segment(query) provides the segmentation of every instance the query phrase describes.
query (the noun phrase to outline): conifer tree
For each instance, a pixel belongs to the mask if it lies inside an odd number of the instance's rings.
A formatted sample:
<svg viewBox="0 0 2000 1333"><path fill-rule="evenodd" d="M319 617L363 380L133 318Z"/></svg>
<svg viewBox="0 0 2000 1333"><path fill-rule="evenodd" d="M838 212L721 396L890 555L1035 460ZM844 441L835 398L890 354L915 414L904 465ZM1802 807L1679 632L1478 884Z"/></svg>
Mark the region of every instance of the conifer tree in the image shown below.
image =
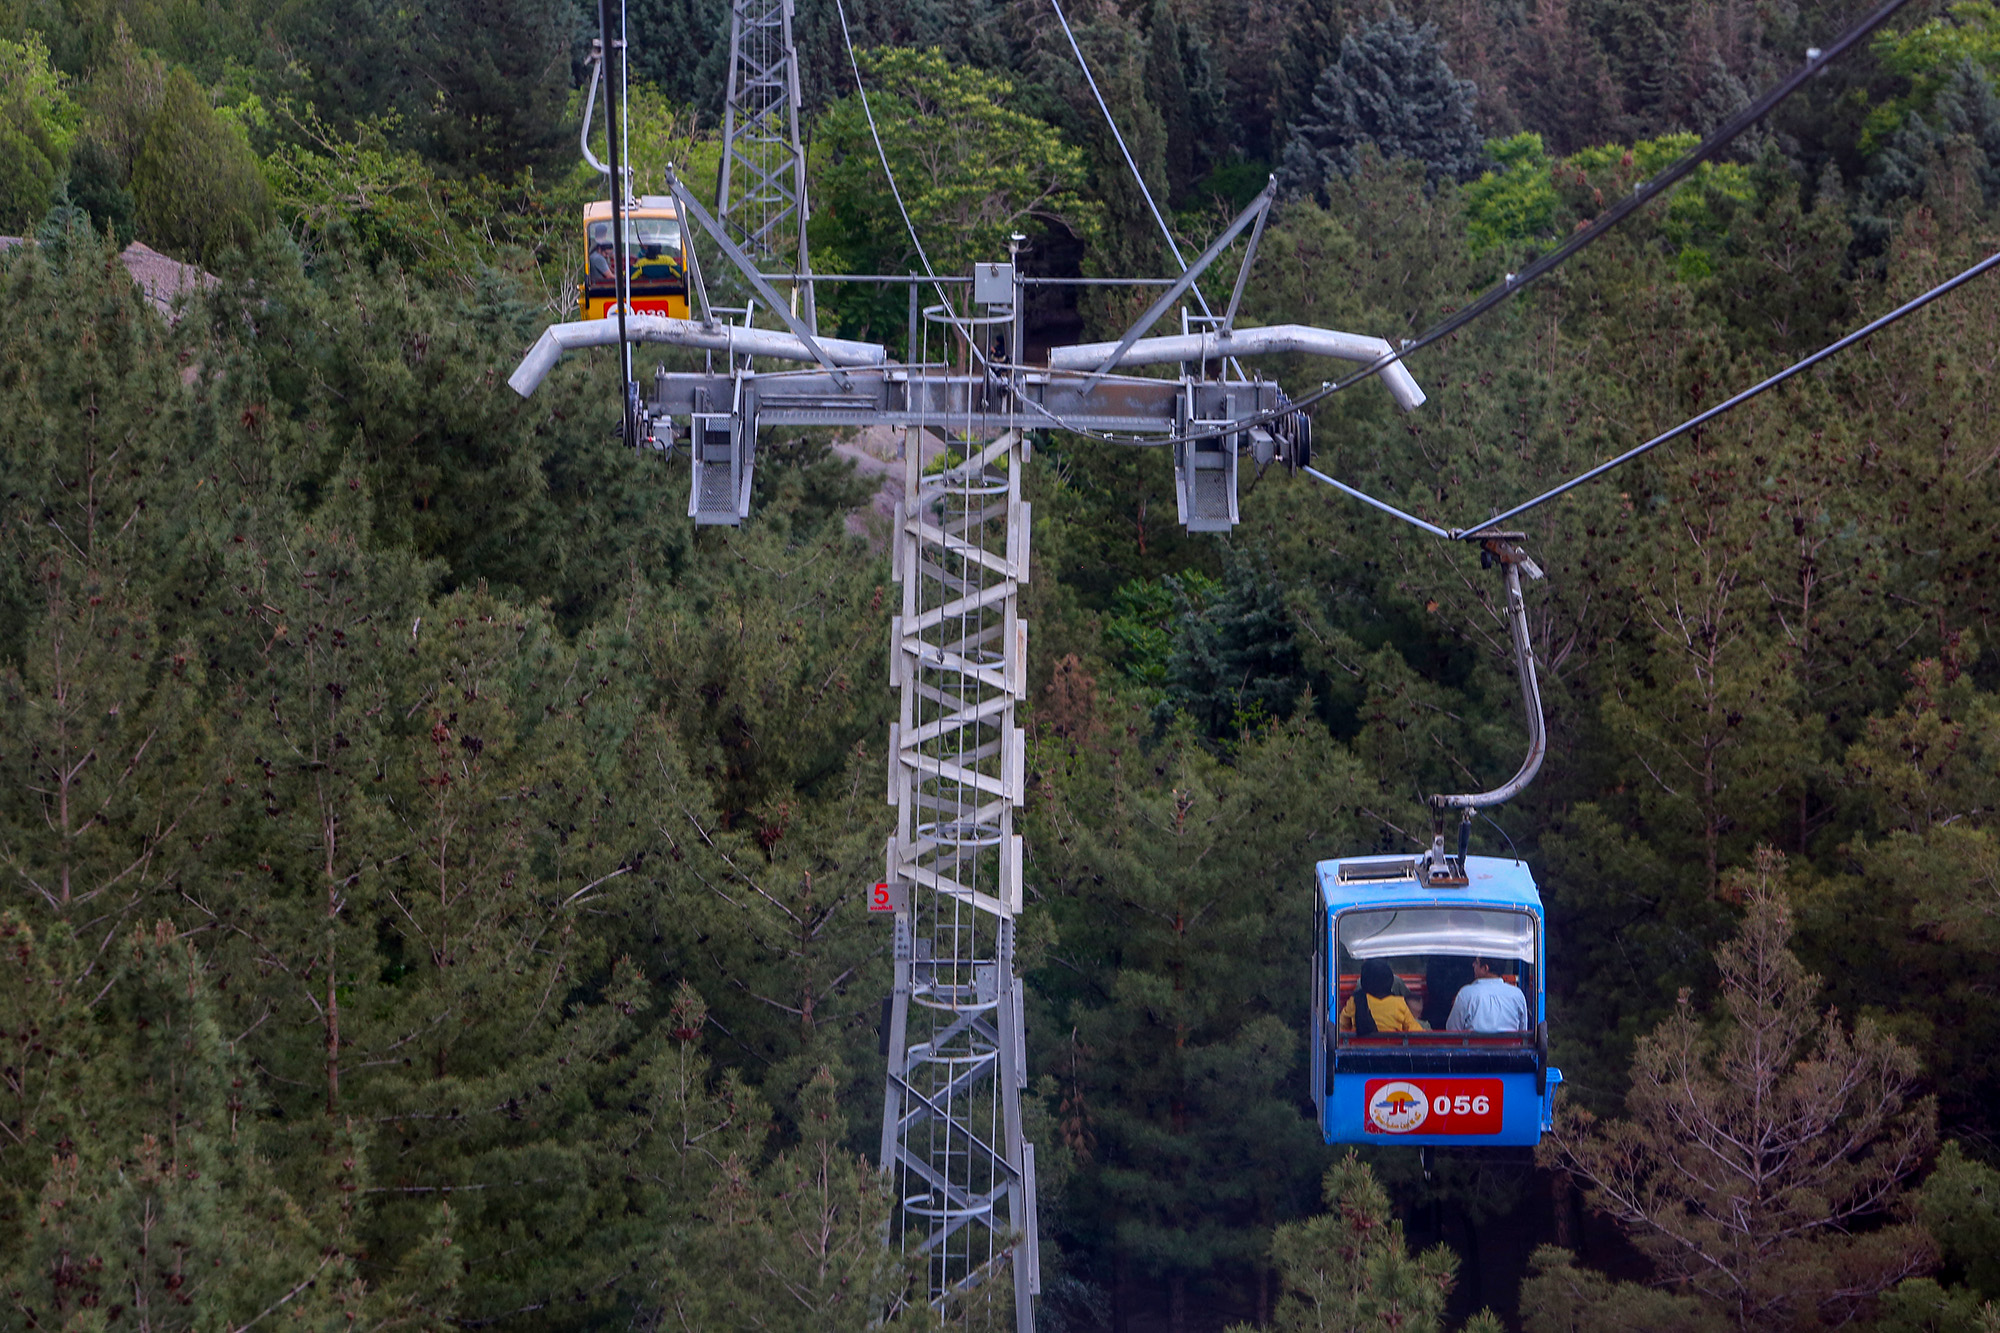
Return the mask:
<svg viewBox="0 0 2000 1333"><path fill-rule="evenodd" d="M200 526L202 447L188 437L188 402L163 325L139 297L108 247L87 234L22 257L5 277L21 315L0 338L13 373L0 388L0 458L18 483L5 501L0 540L0 775L0 852L15 903L30 921L67 920L94 958L156 905L151 900L187 888L212 837L217 741L204 709L205 661L186 629L162 622L157 597L177 600L163 576L189 559L182 537Z"/></svg>
<svg viewBox="0 0 2000 1333"><path fill-rule="evenodd" d="M1567 1108L1540 1154L1585 1183L1587 1203L1616 1219L1661 1275L1695 1297L1724 1325L1746 1329L1840 1327L1866 1311L1877 1296L1935 1261L1931 1238L1916 1224L1896 1221L1859 1230L1851 1224L1895 1209L1905 1180L1918 1168L1935 1135L1935 1103L1917 1094L1914 1053L1865 1018L1850 1028L1816 1007L1819 985L1790 951L1791 915L1783 892L1784 859L1766 849L1751 869L1731 872L1729 888L1747 904L1741 930L1717 951L1721 1005L1711 1028L1683 990L1678 1011L1639 1043L1624 1120L1604 1122ZM1579 1288L1552 1281L1536 1289L1550 1303L1539 1317L1566 1318L1564 1301L1591 1307L1625 1299L1616 1288Z"/></svg>
<svg viewBox="0 0 2000 1333"><path fill-rule="evenodd" d="M1389 1195L1351 1149L1327 1169L1321 1186L1326 1213L1278 1228L1272 1240L1272 1256L1286 1287L1268 1327L1276 1333L1316 1333L1344 1330L1363 1333L1441 1333L1446 1302L1455 1284L1456 1256L1442 1244L1415 1256L1408 1252L1401 1223L1392 1219ZM1501 1324L1489 1311L1482 1311L1463 1326L1466 1333L1498 1333ZM1240 1324L1230 1333L1251 1333Z"/></svg>
<svg viewBox="0 0 2000 1333"><path fill-rule="evenodd" d="M1908 690L1900 706L1865 719L1861 737L1848 749L1842 773L1852 797L1865 805L1873 829L1844 844L1852 875L1828 879L1828 892L1809 915L1805 935L1831 965L1865 952L1878 961L1868 967L1840 968L1830 989L1846 1008L1878 1007L1899 1017L1938 1091L1941 1122L1971 1141L1990 1131L2000 1009L1984 984L2000 944L1993 812L1996 798L1992 742L1996 734L1995 701L1966 668L1977 650L1960 637L1938 658L1918 661L1907 673Z"/></svg>
<svg viewBox="0 0 2000 1333"><path fill-rule="evenodd" d="M1361 145L1372 144L1386 160L1409 159L1423 163L1430 182L1471 180L1485 165L1485 149L1474 119L1474 86L1452 74L1433 23L1418 27L1392 6L1384 18L1343 39L1338 60L1322 69L1312 95L1313 111L1296 122L1284 150L1281 179L1290 193L1323 195L1328 180L1357 174Z"/></svg>
<svg viewBox="0 0 2000 1333"><path fill-rule="evenodd" d="M1591 1269L1578 1267L1571 1252L1555 1246L1541 1246L1531 1256L1529 1274L1524 1278L1519 1299L1526 1333L1634 1333L1648 1329L1673 1330L1677 1333L1720 1333L1733 1326L1722 1315L1689 1294L1632 1282L1619 1282Z"/></svg>
<svg viewBox="0 0 2000 1333"><path fill-rule="evenodd" d="M837 1105L835 1073L822 1068L804 1084L796 1113L800 1140L758 1173L753 1162L736 1155L723 1160L710 1195L700 1206L706 1222L688 1247L670 1254L665 1284L666 1328L752 1328L791 1333L925 1326L929 1312L921 1301L907 1305L911 1263L883 1242L891 1213L887 1178L844 1146L845 1124ZM885 1321L885 1315L900 1309L903 1317Z"/></svg>
<svg viewBox="0 0 2000 1333"><path fill-rule="evenodd" d="M594 15L580 17L576 8L559 0L428 0L409 9L411 46L406 54L414 127L424 134L426 155L453 175L508 181L524 171L549 171L573 152L573 124L565 112L571 85L572 46L579 34L595 30Z"/></svg>
<svg viewBox="0 0 2000 1333"><path fill-rule="evenodd" d="M1290 716L1306 683L1302 676L1292 620L1268 563L1231 553L1221 592L1203 606L1183 605L1177 639L1166 663L1165 698L1155 710L1155 722L1163 728L1182 712L1211 739L1224 740Z"/></svg>
<svg viewBox="0 0 2000 1333"><path fill-rule="evenodd" d="M271 220L268 194L259 163L240 127L219 117L185 69L169 72L159 106L138 146L133 164L132 187L140 232L161 249L198 264L217 262L227 251L243 249Z"/></svg>
<svg viewBox="0 0 2000 1333"><path fill-rule="evenodd" d="M1611 123L1618 110L1618 90L1606 66L1604 52L1587 25L1588 7L1565 0L1537 0L1529 9L1519 40L1519 62L1508 80L1508 92L1520 110L1524 123L1546 137L1553 152L1563 156L1615 134Z"/></svg>
<svg viewBox="0 0 2000 1333"><path fill-rule="evenodd" d="M264 1159L245 1069L223 1038L199 953L165 921L123 934L106 966L89 1026L63 1022L54 1007L42 1015L54 1040L73 1043L79 1067L40 1117L47 1165L34 1222L7 1256L1 1286L16 1319L28 1327L138 1326L165 1330L235 1327L282 1308L298 1327L324 1326L347 1265L338 1250L323 1250L303 1215L274 1183ZM56 1001L60 992L44 978L39 997Z"/></svg>
<svg viewBox="0 0 2000 1333"><path fill-rule="evenodd" d="M42 574L47 600L45 615L30 629L21 665L0 667L0 838L0 858L21 897L44 920L64 920L101 952L161 893L187 881L207 837L212 784L202 772L214 759L212 738L200 715L199 670L188 644L163 645L147 606L135 593L51 554Z"/></svg>
<svg viewBox="0 0 2000 1333"><path fill-rule="evenodd" d="M18 1254L33 1231L42 1186L48 1175L52 1146L62 1140L67 1112L76 1102L76 1089L91 1055L89 998L103 985L85 974L84 959L69 926L58 921L38 931L11 908L0 915L0 1037L0 1154L0 1254Z"/></svg>
<svg viewBox="0 0 2000 1333"><path fill-rule="evenodd" d="M1916 1216L1937 1244L1942 1265L1940 1275L1908 1279L1883 1297L1876 1326L1883 1333L1987 1333L2000 1326L2000 1172L1969 1157L1957 1141L1946 1143L1916 1199Z"/></svg>
<svg viewBox="0 0 2000 1333"><path fill-rule="evenodd" d="M1098 1261L1164 1285L1179 1319L1202 1284L1257 1271L1264 1261L1264 1236L1303 1205L1320 1152L1318 1132L1296 1099L1308 934L1304 899L1311 861L1354 838L1347 812L1360 776L1317 723L1300 718L1243 742L1233 767L1224 767L1186 733L1174 733L1150 756L1131 733L1104 743L1125 753L1100 779L1076 760L1053 769L1036 868L1061 941L1044 972L1056 1015L1039 1029L1070 1034L1075 1049L1051 1061L1067 1071L1070 1139L1085 1146L1070 1197L1078 1226Z"/></svg>

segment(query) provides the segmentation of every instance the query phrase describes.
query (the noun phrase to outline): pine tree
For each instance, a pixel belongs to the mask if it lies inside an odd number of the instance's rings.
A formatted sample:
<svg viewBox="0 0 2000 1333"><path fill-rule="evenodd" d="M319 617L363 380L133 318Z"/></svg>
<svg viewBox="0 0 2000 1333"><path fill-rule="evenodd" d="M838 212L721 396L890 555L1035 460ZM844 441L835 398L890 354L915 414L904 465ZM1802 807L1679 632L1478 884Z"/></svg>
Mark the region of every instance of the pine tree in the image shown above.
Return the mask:
<svg viewBox="0 0 2000 1333"><path fill-rule="evenodd" d="M1862 202L1856 219L1857 231L1878 246L1884 243L1894 227L1889 220L1902 200L1923 197L1942 156L1955 141L1966 141L1976 155L1974 171L1986 202L2000 198L2000 100L1985 69L1969 58L1954 68L1938 90L1926 115L1913 107L1869 162L1869 170L1862 182Z"/></svg>
<svg viewBox="0 0 2000 1333"><path fill-rule="evenodd" d="M1876 1327L1884 1333L1988 1333L2000 1325L2000 1172L1968 1157L1957 1141L1946 1143L1916 1199L1916 1216L1938 1245L1945 1282L1927 1276L1907 1280L1883 1297Z"/></svg>
<svg viewBox="0 0 2000 1333"><path fill-rule="evenodd" d="M21 316L4 334L4 354L14 371L0 389L0 457L18 485L5 500L0 532L0 774L0 859L9 868L15 903L34 921L66 920L95 955L192 882L214 830L216 739L204 712L205 663L186 626L159 611L177 599L165 586L190 558L186 538L203 525L205 447L189 437L190 405L164 325L137 294L111 250L87 232L25 256L7 271L8 296Z"/></svg>
<svg viewBox="0 0 2000 1333"><path fill-rule="evenodd" d="M334 1293L347 1269L338 1251L323 1251L301 1213L274 1183L262 1155L246 1069L223 1038L199 953L165 921L123 934L104 967L89 1026L64 1023L54 1007L40 1015L55 1042L74 1042L78 1068L38 1118L48 1156L35 1221L4 1261L8 1304L25 1327L116 1325L126 1315L137 1326L168 1330L234 1327L283 1307L299 1326L319 1326L332 1312ZM60 991L47 976L36 989L45 1001L59 1001ZM8 1007L36 996L14 993Z"/></svg>
<svg viewBox="0 0 2000 1333"><path fill-rule="evenodd" d="M0 667L0 848L0 862L41 919L66 921L101 952L162 895L198 876L199 851L211 833L213 741L201 715L200 670L189 643L164 644L145 600L118 581L50 554L41 574L47 599L44 616L30 626L20 666Z"/></svg>
<svg viewBox="0 0 2000 1333"><path fill-rule="evenodd" d="M1165 665L1165 698L1154 711L1155 725L1163 729L1183 713L1209 738L1223 742L1290 716L1307 684L1300 670L1293 622L1268 562L1231 552L1220 594L1198 606L1183 599L1176 641Z"/></svg>
<svg viewBox="0 0 2000 1333"><path fill-rule="evenodd" d="M1619 1282L1593 1270L1577 1267L1570 1251L1547 1245L1536 1248L1521 1287L1520 1305L1525 1333L1637 1333L1641 1330L1673 1330L1677 1333L1721 1333L1732 1325L1724 1317L1689 1294L1631 1282Z"/></svg>
<svg viewBox="0 0 2000 1333"><path fill-rule="evenodd" d="M665 1327L673 1329L752 1328L780 1333L812 1333L925 1326L929 1312L921 1302L906 1304L912 1263L883 1242L891 1216L887 1178L844 1146L845 1124L836 1102L837 1075L822 1068L804 1084L795 1116L801 1139L758 1173L742 1156L725 1158L703 1210L707 1219L688 1247L671 1252L665 1282ZM900 1309L903 1317L885 1320L885 1315Z"/></svg>
<svg viewBox="0 0 2000 1333"><path fill-rule="evenodd" d="M1677 1284L1726 1325L1747 1329L1839 1327L1866 1311L1875 1297L1935 1261L1930 1236L1906 1221L1854 1230L1851 1223L1894 1209L1905 1180L1918 1168L1935 1134L1935 1103L1917 1095L1913 1052L1864 1018L1850 1030L1832 1013L1816 1012L1819 983L1790 952L1791 916L1783 891L1784 859L1766 849L1751 870L1732 872L1729 888L1747 903L1740 932L1717 951L1721 1004L1711 1027L1683 990L1678 1011L1639 1043L1623 1120L1602 1122L1567 1108L1541 1154L1585 1183L1587 1203L1615 1218L1664 1279ZM1561 1289L1553 1282L1543 1289L1557 1318L1566 1298L1592 1305L1624 1298L1616 1288Z"/></svg>
<svg viewBox="0 0 2000 1333"><path fill-rule="evenodd" d="M139 144L133 163L131 184L141 233L160 248L199 264L216 262L226 251L243 249L271 220L268 194L259 163L240 127L220 118L184 68L169 72L160 104Z"/></svg>
<svg viewBox="0 0 2000 1333"><path fill-rule="evenodd" d="M1244 745L1233 768L1223 767L1184 732L1173 733L1151 754L1140 748L1133 717L1121 735L1058 766L1056 753L1035 761L1052 765L1035 868L1061 943L1041 975L1055 1018L1030 1030L1072 1034L1073 1049L1038 1057L1037 1066L1067 1069L1068 1139L1084 1148L1070 1196L1079 1245L1100 1263L1166 1286L1176 1320L1204 1284L1235 1280L1262 1267L1268 1230L1303 1209L1320 1156L1319 1134L1298 1103L1300 995L1308 913L1286 907L1301 902L1311 860L1354 837L1346 812L1360 776L1316 723L1300 718ZM1277 798L1280 773L1296 787Z"/></svg>
<svg viewBox="0 0 2000 1333"><path fill-rule="evenodd" d="M1523 121L1545 137L1553 154L1563 156L1613 136L1619 93L1607 69L1603 52L1584 20L1583 7L1566 0L1534 0L1519 40L1518 62L1508 77L1509 94L1520 109Z"/></svg>
<svg viewBox="0 0 2000 1333"><path fill-rule="evenodd" d="M1446 1301L1454 1288L1458 1258L1442 1244L1415 1256L1408 1252L1401 1223L1392 1219L1389 1195L1351 1149L1327 1169L1321 1186L1327 1213L1277 1228L1271 1252L1287 1288L1268 1327L1276 1333L1318 1333L1337 1329L1361 1333L1441 1333ZM1466 1333L1498 1333L1501 1324L1489 1311L1482 1311L1464 1326ZM1251 1333L1240 1324L1230 1333Z"/></svg>
<svg viewBox="0 0 2000 1333"><path fill-rule="evenodd" d="M1485 165L1484 143L1474 120L1474 86L1453 76L1434 24L1417 27L1392 6L1384 18L1343 39L1338 61L1323 68L1313 93L1313 112L1295 122L1284 150L1281 182L1293 194L1324 195L1329 179L1354 176L1360 169L1360 146L1371 143L1386 160L1409 159L1423 163L1429 182L1472 180Z"/></svg>
<svg viewBox="0 0 2000 1333"><path fill-rule="evenodd" d="M34 1231L40 1193L50 1167L51 1146L62 1141L68 1109L76 1104L76 1091L91 1052L89 999L103 984L89 980L74 934L62 922L38 931L11 909L0 915L0 1045L0 1162L0 1254L18 1254Z"/></svg>
<svg viewBox="0 0 2000 1333"><path fill-rule="evenodd" d="M595 32L594 16L580 20L576 7L561 0L427 0L413 7L410 60L417 126L424 135L424 152L443 169L460 177L511 180L524 171L549 170L567 162L573 149L572 121L566 111L571 85L571 48L582 32Z"/></svg>

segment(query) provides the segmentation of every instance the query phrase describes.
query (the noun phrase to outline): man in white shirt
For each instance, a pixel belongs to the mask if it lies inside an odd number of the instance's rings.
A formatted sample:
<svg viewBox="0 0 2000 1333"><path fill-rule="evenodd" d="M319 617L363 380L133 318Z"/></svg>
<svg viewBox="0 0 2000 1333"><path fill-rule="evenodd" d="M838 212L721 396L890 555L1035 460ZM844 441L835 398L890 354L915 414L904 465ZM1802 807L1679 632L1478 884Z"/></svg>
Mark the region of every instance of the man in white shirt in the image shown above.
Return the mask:
<svg viewBox="0 0 2000 1333"><path fill-rule="evenodd" d="M1472 963L1474 980L1459 991L1447 1022L1448 1030L1479 1032L1523 1032L1528 1026L1528 1008L1521 990L1496 971L1495 966L1508 967L1508 961L1474 958Z"/></svg>

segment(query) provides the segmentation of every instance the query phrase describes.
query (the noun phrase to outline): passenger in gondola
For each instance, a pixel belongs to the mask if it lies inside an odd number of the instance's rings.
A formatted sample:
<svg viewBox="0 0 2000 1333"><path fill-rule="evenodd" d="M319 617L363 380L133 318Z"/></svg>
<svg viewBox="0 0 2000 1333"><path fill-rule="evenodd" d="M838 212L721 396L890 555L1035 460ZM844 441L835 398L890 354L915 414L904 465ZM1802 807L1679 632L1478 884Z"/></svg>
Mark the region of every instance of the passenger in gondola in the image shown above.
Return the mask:
<svg viewBox="0 0 2000 1333"><path fill-rule="evenodd" d="M1388 961L1381 959L1371 959L1362 964L1356 991L1341 1009L1338 1019L1338 1030L1364 1036L1384 1032L1421 1031L1422 1027L1403 998L1393 993L1396 977ZM1357 1001L1366 996L1366 1005L1357 1005Z"/></svg>
<svg viewBox="0 0 2000 1333"><path fill-rule="evenodd" d="M1474 957L1472 962L1473 982L1459 991L1447 1024L1448 1030L1493 1033L1525 1031L1528 1026L1527 1004L1521 990L1507 980L1502 969L1511 969L1511 960Z"/></svg>
<svg viewBox="0 0 2000 1333"><path fill-rule="evenodd" d="M614 263L614 248L609 225L602 225L592 228L592 244L588 261L590 277L607 280L613 275Z"/></svg>

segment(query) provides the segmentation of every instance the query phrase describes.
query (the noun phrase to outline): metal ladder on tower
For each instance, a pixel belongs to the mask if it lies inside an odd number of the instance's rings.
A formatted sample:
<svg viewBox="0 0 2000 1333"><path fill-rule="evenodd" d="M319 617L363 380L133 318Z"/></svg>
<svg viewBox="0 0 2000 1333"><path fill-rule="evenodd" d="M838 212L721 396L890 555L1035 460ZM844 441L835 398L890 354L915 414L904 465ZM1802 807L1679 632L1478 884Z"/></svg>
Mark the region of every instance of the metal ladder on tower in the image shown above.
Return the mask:
<svg viewBox="0 0 2000 1333"><path fill-rule="evenodd" d="M900 712L891 734L889 797L898 814L885 859L896 910L881 1161L894 1182L899 1243L923 1256L930 1300L948 1314L957 1298L985 1302L1007 1290L996 1279L1011 1265L1015 1326L1032 1333L1039 1278L1033 1146L1023 1138L1019 1097L1026 1084L1023 994L1014 966L1015 921L1023 905L1021 840L1013 825L1025 778L1025 735L1015 724L1015 707L1026 695L1026 623L1019 618L1019 589L1028 578L1030 506L1020 493L1029 447L1020 431L1008 431L983 446L964 444L965 460L929 476L923 470L921 430L905 435L905 492L893 548L903 606L892 627L892 683L900 690Z"/></svg>

